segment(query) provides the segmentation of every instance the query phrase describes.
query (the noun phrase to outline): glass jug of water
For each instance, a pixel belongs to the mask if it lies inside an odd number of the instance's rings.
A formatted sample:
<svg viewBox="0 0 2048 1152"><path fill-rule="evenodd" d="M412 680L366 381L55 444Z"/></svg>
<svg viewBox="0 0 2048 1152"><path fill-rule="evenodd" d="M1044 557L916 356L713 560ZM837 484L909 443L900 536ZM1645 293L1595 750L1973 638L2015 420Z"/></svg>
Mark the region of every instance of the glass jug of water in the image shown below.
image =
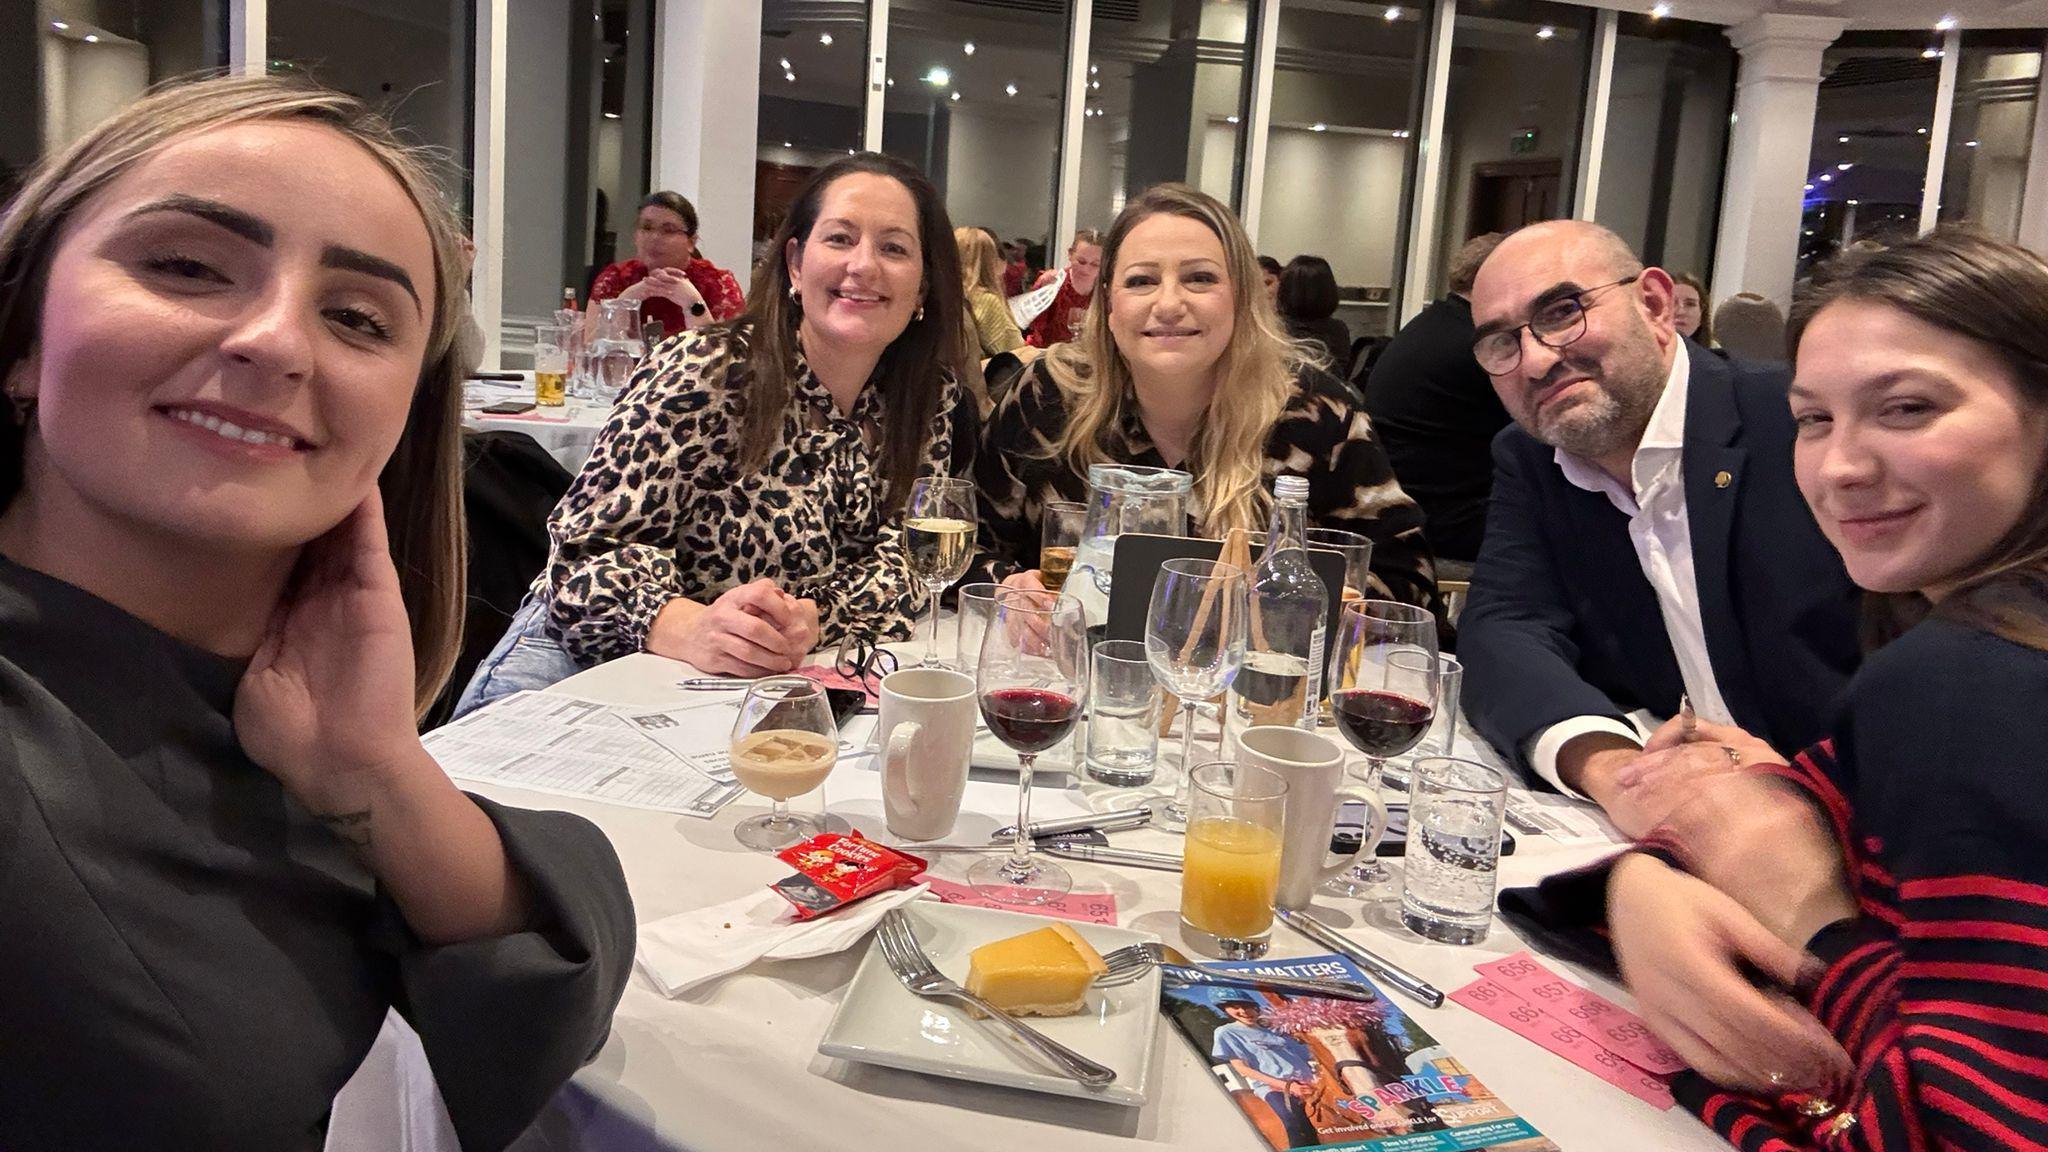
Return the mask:
<svg viewBox="0 0 2048 1152"><path fill-rule="evenodd" d="M646 350L641 338L640 302L616 299L599 301L598 324L589 348L591 373L594 378L594 398L606 404L615 403Z"/></svg>
<svg viewBox="0 0 2048 1152"><path fill-rule="evenodd" d="M1137 465L1099 464L1089 467L1087 509L1066 591L1081 601L1090 628L1106 623L1112 564L1117 537L1124 532L1179 536L1187 534L1186 508L1193 477L1185 471Z"/></svg>

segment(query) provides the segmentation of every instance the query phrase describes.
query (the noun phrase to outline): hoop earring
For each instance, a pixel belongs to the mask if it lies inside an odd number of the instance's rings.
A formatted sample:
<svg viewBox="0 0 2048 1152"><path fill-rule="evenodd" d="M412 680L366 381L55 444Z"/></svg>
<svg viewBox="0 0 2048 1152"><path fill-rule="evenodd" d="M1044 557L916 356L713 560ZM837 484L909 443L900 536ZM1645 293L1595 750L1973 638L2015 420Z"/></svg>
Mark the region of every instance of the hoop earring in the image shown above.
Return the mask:
<svg viewBox="0 0 2048 1152"><path fill-rule="evenodd" d="M789 286L788 293L788 297L791 303L800 308L801 304L800 292L797 286L793 283Z"/></svg>
<svg viewBox="0 0 2048 1152"><path fill-rule="evenodd" d="M921 322L924 318L925 314L924 306L921 303L916 310L913 317L913 321L917 321Z"/></svg>

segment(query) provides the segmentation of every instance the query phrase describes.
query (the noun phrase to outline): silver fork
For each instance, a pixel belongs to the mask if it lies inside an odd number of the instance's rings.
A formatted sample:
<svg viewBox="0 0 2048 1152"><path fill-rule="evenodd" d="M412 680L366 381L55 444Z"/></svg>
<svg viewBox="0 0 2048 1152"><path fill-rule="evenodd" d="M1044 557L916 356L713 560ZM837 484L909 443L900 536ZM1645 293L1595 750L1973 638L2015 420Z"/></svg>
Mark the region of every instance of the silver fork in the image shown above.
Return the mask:
<svg viewBox="0 0 2048 1152"><path fill-rule="evenodd" d="M1170 974L1176 969L1196 972L1222 982L1318 996L1367 1001L1378 998L1373 989L1356 982L1309 977L1289 977L1250 973L1196 964L1178 950L1159 942L1142 942L1114 950L1102 956L1108 970L1096 980L1097 986L1115 986L1135 981L1149 968L1158 967Z"/></svg>
<svg viewBox="0 0 2048 1152"><path fill-rule="evenodd" d="M1117 1072L1082 1055L1036 1031L940 973L922 951L906 915L899 908L883 916L877 936L885 961L905 988L920 997L949 1000L972 1007L995 1021L1073 1080L1097 1088L1115 1081Z"/></svg>

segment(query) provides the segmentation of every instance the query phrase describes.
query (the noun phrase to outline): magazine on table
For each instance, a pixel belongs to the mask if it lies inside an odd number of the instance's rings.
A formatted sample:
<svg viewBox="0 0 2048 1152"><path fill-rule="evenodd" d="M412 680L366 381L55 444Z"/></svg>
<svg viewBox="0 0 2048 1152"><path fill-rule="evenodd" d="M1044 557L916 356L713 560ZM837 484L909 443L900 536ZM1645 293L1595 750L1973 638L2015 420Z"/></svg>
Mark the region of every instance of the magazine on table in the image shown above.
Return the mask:
<svg viewBox="0 0 2048 1152"><path fill-rule="evenodd" d="M1162 990L1162 1009L1202 1056L1253 1127L1275 1152L1298 1150L1396 1152L1558 1152L1557 1146L1510 1109L1385 995L1363 1002L1277 992L1213 982L1188 982ZM1340 956L1218 964L1214 967L1273 975L1327 977L1371 984L1363 972Z"/></svg>

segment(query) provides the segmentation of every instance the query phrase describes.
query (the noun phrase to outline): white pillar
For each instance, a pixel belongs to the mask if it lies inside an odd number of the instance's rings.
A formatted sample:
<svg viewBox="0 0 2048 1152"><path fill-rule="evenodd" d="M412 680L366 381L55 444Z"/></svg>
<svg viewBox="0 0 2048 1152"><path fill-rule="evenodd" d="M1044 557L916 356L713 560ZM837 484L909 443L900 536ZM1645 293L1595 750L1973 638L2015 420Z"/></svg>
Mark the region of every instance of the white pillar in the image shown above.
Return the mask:
<svg viewBox="0 0 2048 1152"><path fill-rule="evenodd" d="M1046 254L1048 261L1057 263L1070 246L1079 227L1078 221L1089 60L1094 0L1073 0L1070 12L1069 39L1062 118L1060 165L1056 194L1056 209L1052 243Z"/></svg>
<svg viewBox="0 0 2048 1152"><path fill-rule="evenodd" d="M1948 149L1961 48L1961 30L1951 27L1944 38L1933 124L1928 143L1928 161L1924 181L1919 228L1922 233L1931 231L1937 224Z"/></svg>
<svg viewBox="0 0 2048 1152"><path fill-rule="evenodd" d="M1247 234L1256 240L1263 197L1272 94L1277 49L1279 2L1260 4L1258 11L1260 24L1255 43L1256 55L1253 66L1249 127L1245 151L1243 193L1239 216Z"/></svg>
<svg viewBox="0 0 2048 1152"><path fill-rule="evenodd" d="M746 280L752 265L752 228L759 111L760 5L729 0L664 0L658 5L655 47L655 124L654 187L679 191L697 207L700 219L699 246L707 258Z"/></svg>
<svg viewBox="0 0 2048 1152"><path fill-rule="evenodd" d="M504 273L507 52L509 29L508 0L479 0L475 8L473 149L471 231L477 254L471 277L471 309L484 338L483 367L494 368L500 365Z"/></svg>
<svg viewBox="0 0 2048 1152"><path fill-rule="evenodd" d="M1574 198L1573 218L1590 221L1595 219L1609 114L1619 18L1614 11L1603 9L1598 14L1593 39L1588 92L1580 137L1580 162Z"/></svg>
<svg viewBox="0 0 2048 1152"><path fill-rule="evenodd" d="M1440 226L1445 118L1457 0L1437 0L1430 36L1417 155L1399 322L1404 325L1435 298L1434 269L1437 230Z"/></svg>
<svg viewBox="0 0 2048 1152"><path fill-rule="evenodd" d="M2048 45L2044 45L2044 53L2036 99L2036 110L2018 234L2018 242L2038 252L2048 251Z"/></svg>
<svg viewBox="0 0 2048 1152"><path fill-rule="evenodd" d="M1735 114L1729 145L1711 296L1718 300L1743 291L1759 292L1788 307L1795 278L1803 196L1815 117L1822 53L1846 27L1844 19L1767 13L1726 31L1740 55Z"/></svg>
<svg viewBox="0 0 2048 1152"><path fill-rule="evenodd" d="M229 17L228 70L233 75L260 76L267 74L267 0L229 0Z"/></svg>

